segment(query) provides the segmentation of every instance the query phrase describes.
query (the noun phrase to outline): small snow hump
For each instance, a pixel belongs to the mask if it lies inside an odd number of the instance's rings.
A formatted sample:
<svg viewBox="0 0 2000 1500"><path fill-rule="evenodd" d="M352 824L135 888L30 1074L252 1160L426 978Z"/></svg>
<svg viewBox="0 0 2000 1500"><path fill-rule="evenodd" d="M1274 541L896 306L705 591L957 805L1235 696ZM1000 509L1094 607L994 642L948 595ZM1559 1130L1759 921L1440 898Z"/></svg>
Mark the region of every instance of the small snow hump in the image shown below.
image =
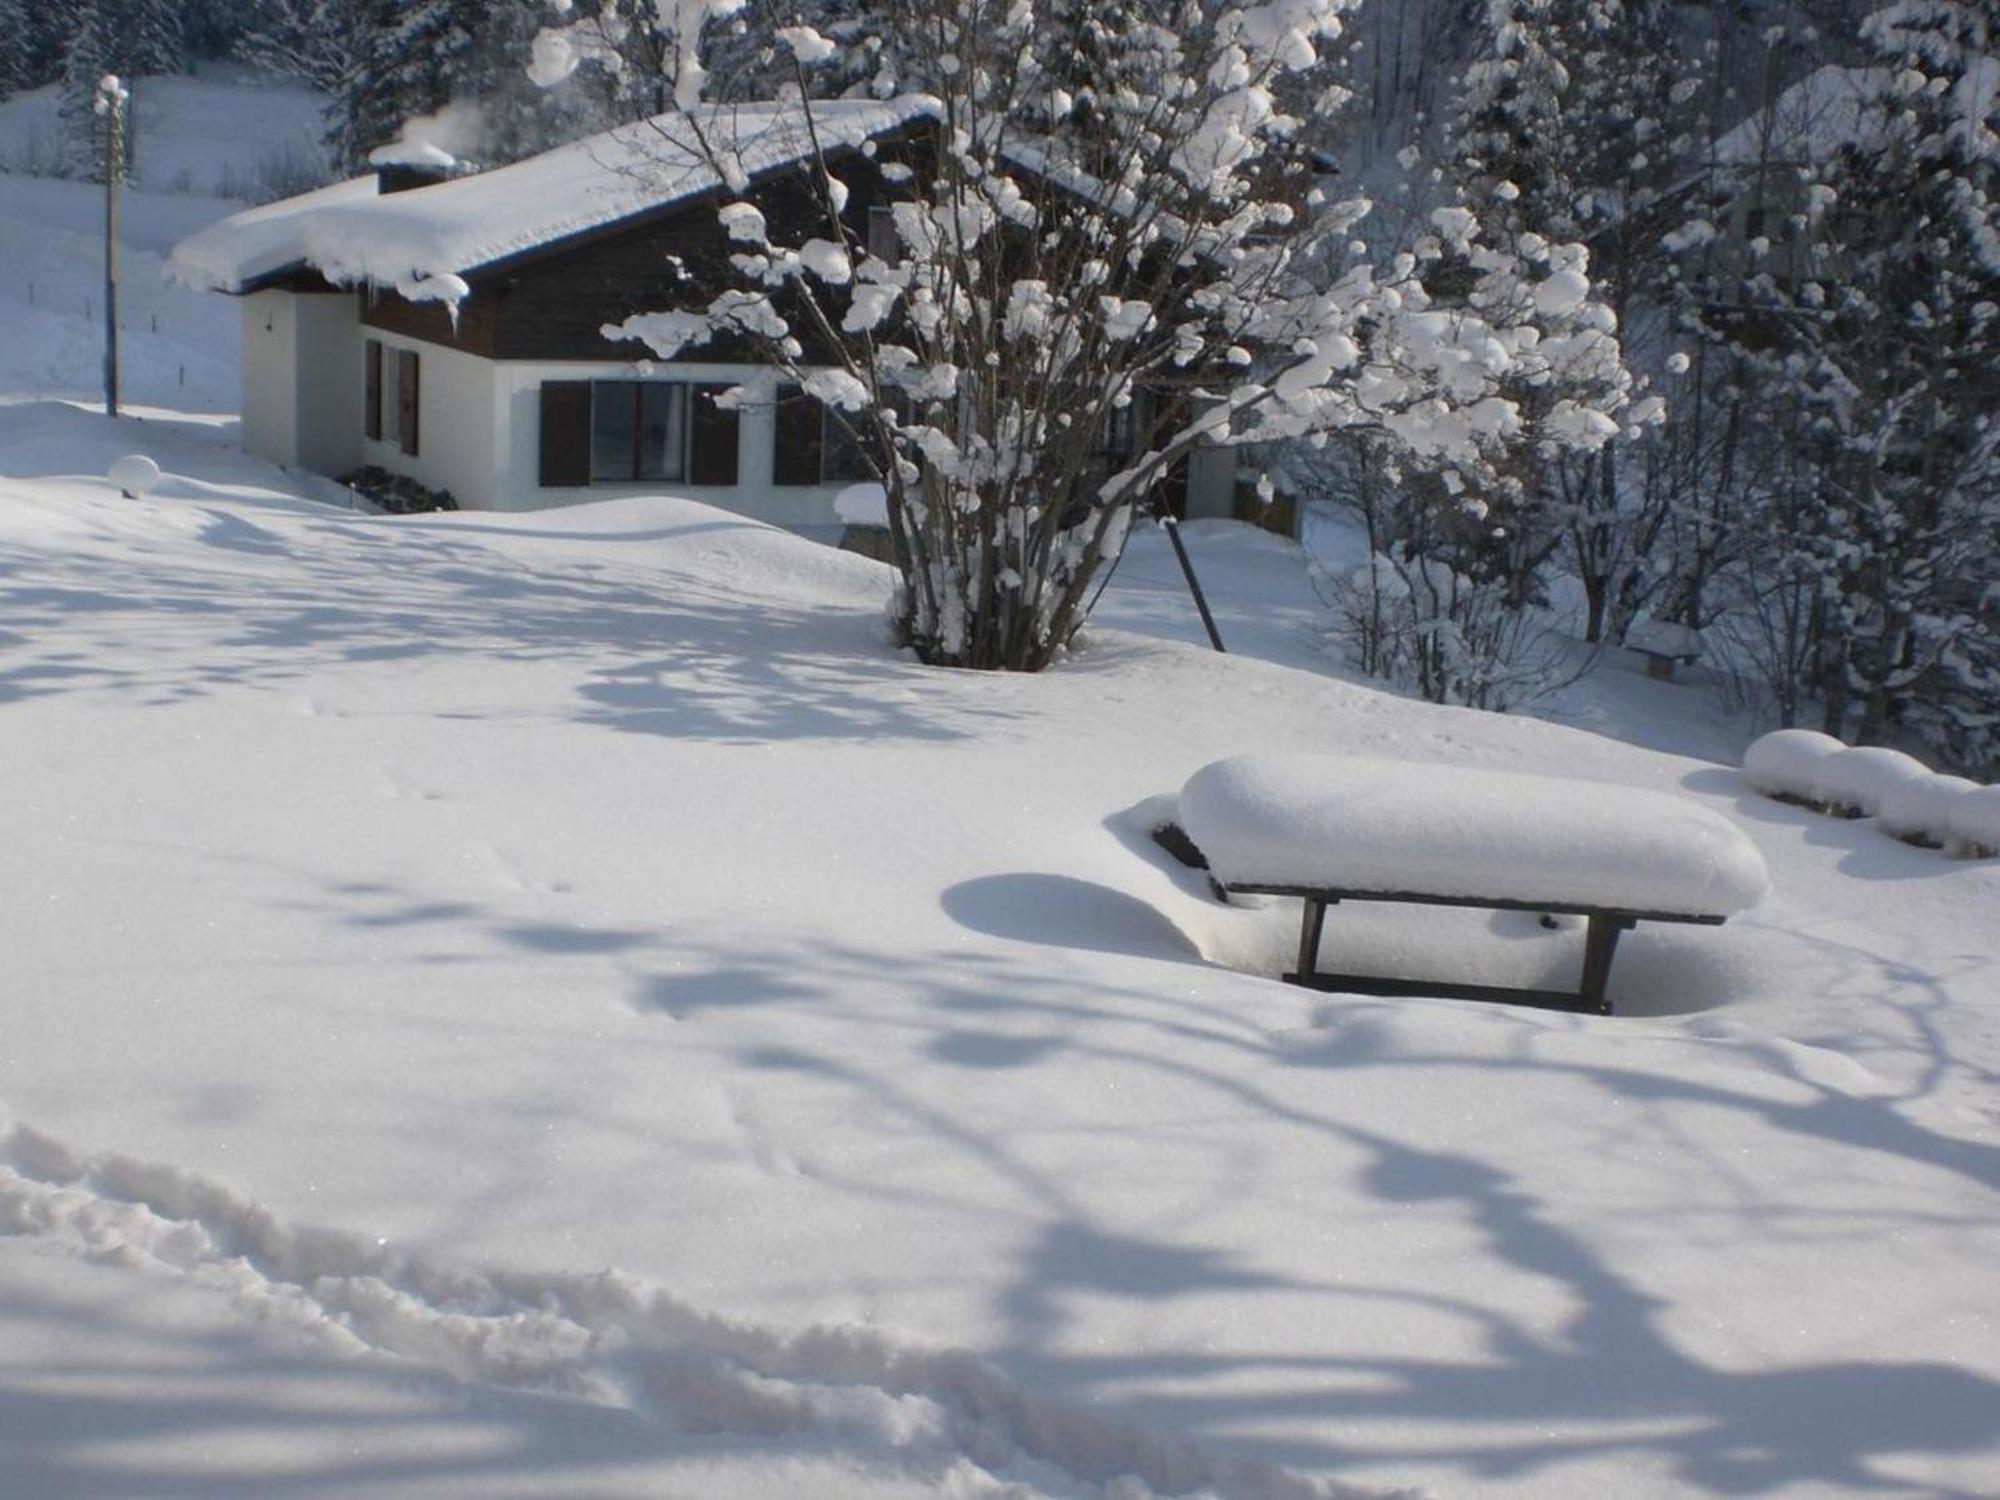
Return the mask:
<svg viewBox="0 0 2000 1500"><path fill-rule="evenodd" d="M134 454L118 458L107 471L107 479L118 488L126 499L136 499L150 493L157 487L162 476L159 466L153 459L144 455Z"/></svg>

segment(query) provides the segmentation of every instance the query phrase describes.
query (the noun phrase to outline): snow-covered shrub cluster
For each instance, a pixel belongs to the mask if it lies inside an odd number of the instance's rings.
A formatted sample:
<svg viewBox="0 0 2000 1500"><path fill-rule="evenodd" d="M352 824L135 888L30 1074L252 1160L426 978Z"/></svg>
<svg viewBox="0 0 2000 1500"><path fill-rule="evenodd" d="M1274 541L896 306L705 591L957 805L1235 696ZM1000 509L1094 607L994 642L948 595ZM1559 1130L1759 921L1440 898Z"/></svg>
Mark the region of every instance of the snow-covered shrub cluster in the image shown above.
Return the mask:
<svg viewBox="0 0 2000 1500"><path fill-rule="evenodd" d="M1872 818L1884 833L1910 843L1972 857L2000 855L2000 786L1983 787L1967 778L1937 774L1909 754L1883 747L1850 747L1822 732L1787 728L1760 737L1746 751L1742 767L1746 783L1764 795L1846 818Z"/></svg>

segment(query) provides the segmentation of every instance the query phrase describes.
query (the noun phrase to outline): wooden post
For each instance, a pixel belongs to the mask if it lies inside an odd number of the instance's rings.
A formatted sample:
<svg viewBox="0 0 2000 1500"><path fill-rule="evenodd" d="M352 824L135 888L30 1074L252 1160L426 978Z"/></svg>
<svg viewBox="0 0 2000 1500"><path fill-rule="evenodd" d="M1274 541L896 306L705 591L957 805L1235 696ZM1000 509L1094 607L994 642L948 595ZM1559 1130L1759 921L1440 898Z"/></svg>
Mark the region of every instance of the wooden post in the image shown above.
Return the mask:
<svg viewBox="0 0 2000 1500"><path fill-rule="evenodd" d="M1318 955L1320 950L1327 903L1325 898L1308 896L1304 899L1298 967L1298 982L1309 986L1318 970Z"/></svg>
<svg viewBox="0 0 2000 1500"><path fill-rule="evenodd" d="M1177 521L1169 514L1161 517L1213 648L1218 653L1227 653L1179 533Z"/></svg>
<svg viewBox="0 0 2000 1500"><path fill-rule="evenodd" d="M99 82L95 111L105 119L105 323L104 384L107 415L114 418L119 415L118 296L118 185L123 172L124 128L123 106L128 94L116 76L107 73Z"/></svg>

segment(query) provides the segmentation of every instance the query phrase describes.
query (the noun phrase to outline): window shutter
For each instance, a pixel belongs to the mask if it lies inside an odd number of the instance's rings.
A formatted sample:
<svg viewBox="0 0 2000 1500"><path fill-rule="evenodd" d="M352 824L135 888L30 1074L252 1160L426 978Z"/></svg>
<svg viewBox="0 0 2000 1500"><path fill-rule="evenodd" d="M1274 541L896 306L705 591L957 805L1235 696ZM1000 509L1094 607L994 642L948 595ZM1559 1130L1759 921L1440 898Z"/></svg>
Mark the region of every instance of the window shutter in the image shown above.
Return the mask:
<svg viewBox="0 0 2000 1500"><path fill-rule="evenodd" d="M587 487L591 477L591 386L589 381L549 381L540 386L540 485L545 488Z"/></svg>
<svg viewBox="0 0 2000 1500"><path fill-rule="evenodd" d="M734 486L739 479L738 460L739 414L735 409L718 407L714 398L733 387L726 385L697 385L689 392L691 403L689 415L691 431L688 472L688 483L695 485Z"/></svg>
<svg viewBox="0 0 2000 1500"><path fill-rule="evenodd" d="M413 351L398 351L398 428L402 452L413 457L419 453L419 356Z"/></svg>
<svg viewBox="0 0 2000 1500"><path fill-rule="evenodd" d="M774 464L774 482L781 486L814 485L820 483L823 413L822 402L809 396L797 385L784 385L778 391Z"/></svg>
<svg viewBox="0 0 2000 1500"><path fill-rule="evenodd" d="M366 342L365 357L364 431L367 439L379 441L383 433L382 408L383 347L379 340L370 339Z"/></svg>

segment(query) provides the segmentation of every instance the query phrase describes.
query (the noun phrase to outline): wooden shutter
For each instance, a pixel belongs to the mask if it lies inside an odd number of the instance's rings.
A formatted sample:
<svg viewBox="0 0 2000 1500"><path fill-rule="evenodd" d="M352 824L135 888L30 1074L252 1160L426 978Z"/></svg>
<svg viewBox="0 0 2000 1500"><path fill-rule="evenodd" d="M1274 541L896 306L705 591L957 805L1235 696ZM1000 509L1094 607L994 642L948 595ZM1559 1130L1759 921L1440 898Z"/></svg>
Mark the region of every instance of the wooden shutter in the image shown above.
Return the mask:
<svg viewBox="0 0 2000 1500"><path fill-rule="evenodd" d="M739 414L735 409L718 407L715 398L733 387L725 385L697 385L689 391L690 444L687 477L689 484L734 486L739 478L738 462Z"/></svg>
<svg viewBox="0 0 2000 1500"><path fill-rule="evenodd" d="M380 441L383 433L382 413L383 345L379 340L370 339L366 343L364 411L364 429L367 439Z"/></svg>
<svg viewBox="0 0 2000 1500"><path fill-rule="evenodd" d="M784 385L778 391L774 461L774 482L781 486L817 485L821 478L821 453L823 437L823 409L820 400L806 395L798 385Z"/></svg>
<svg viewBox="0 0 2000 1500"><path fill-rule="evenodd" d="M588 486L591 476L591 384L587 381L549 381L540 386L539 482L544 489Z"/></svg>
<svg viewBox="0 0 2000 1500"><path fill-rule="evenodd" d="M402 453L415 457L419 451L419 357L414 351L398 351L398 429Z"/></svg>

